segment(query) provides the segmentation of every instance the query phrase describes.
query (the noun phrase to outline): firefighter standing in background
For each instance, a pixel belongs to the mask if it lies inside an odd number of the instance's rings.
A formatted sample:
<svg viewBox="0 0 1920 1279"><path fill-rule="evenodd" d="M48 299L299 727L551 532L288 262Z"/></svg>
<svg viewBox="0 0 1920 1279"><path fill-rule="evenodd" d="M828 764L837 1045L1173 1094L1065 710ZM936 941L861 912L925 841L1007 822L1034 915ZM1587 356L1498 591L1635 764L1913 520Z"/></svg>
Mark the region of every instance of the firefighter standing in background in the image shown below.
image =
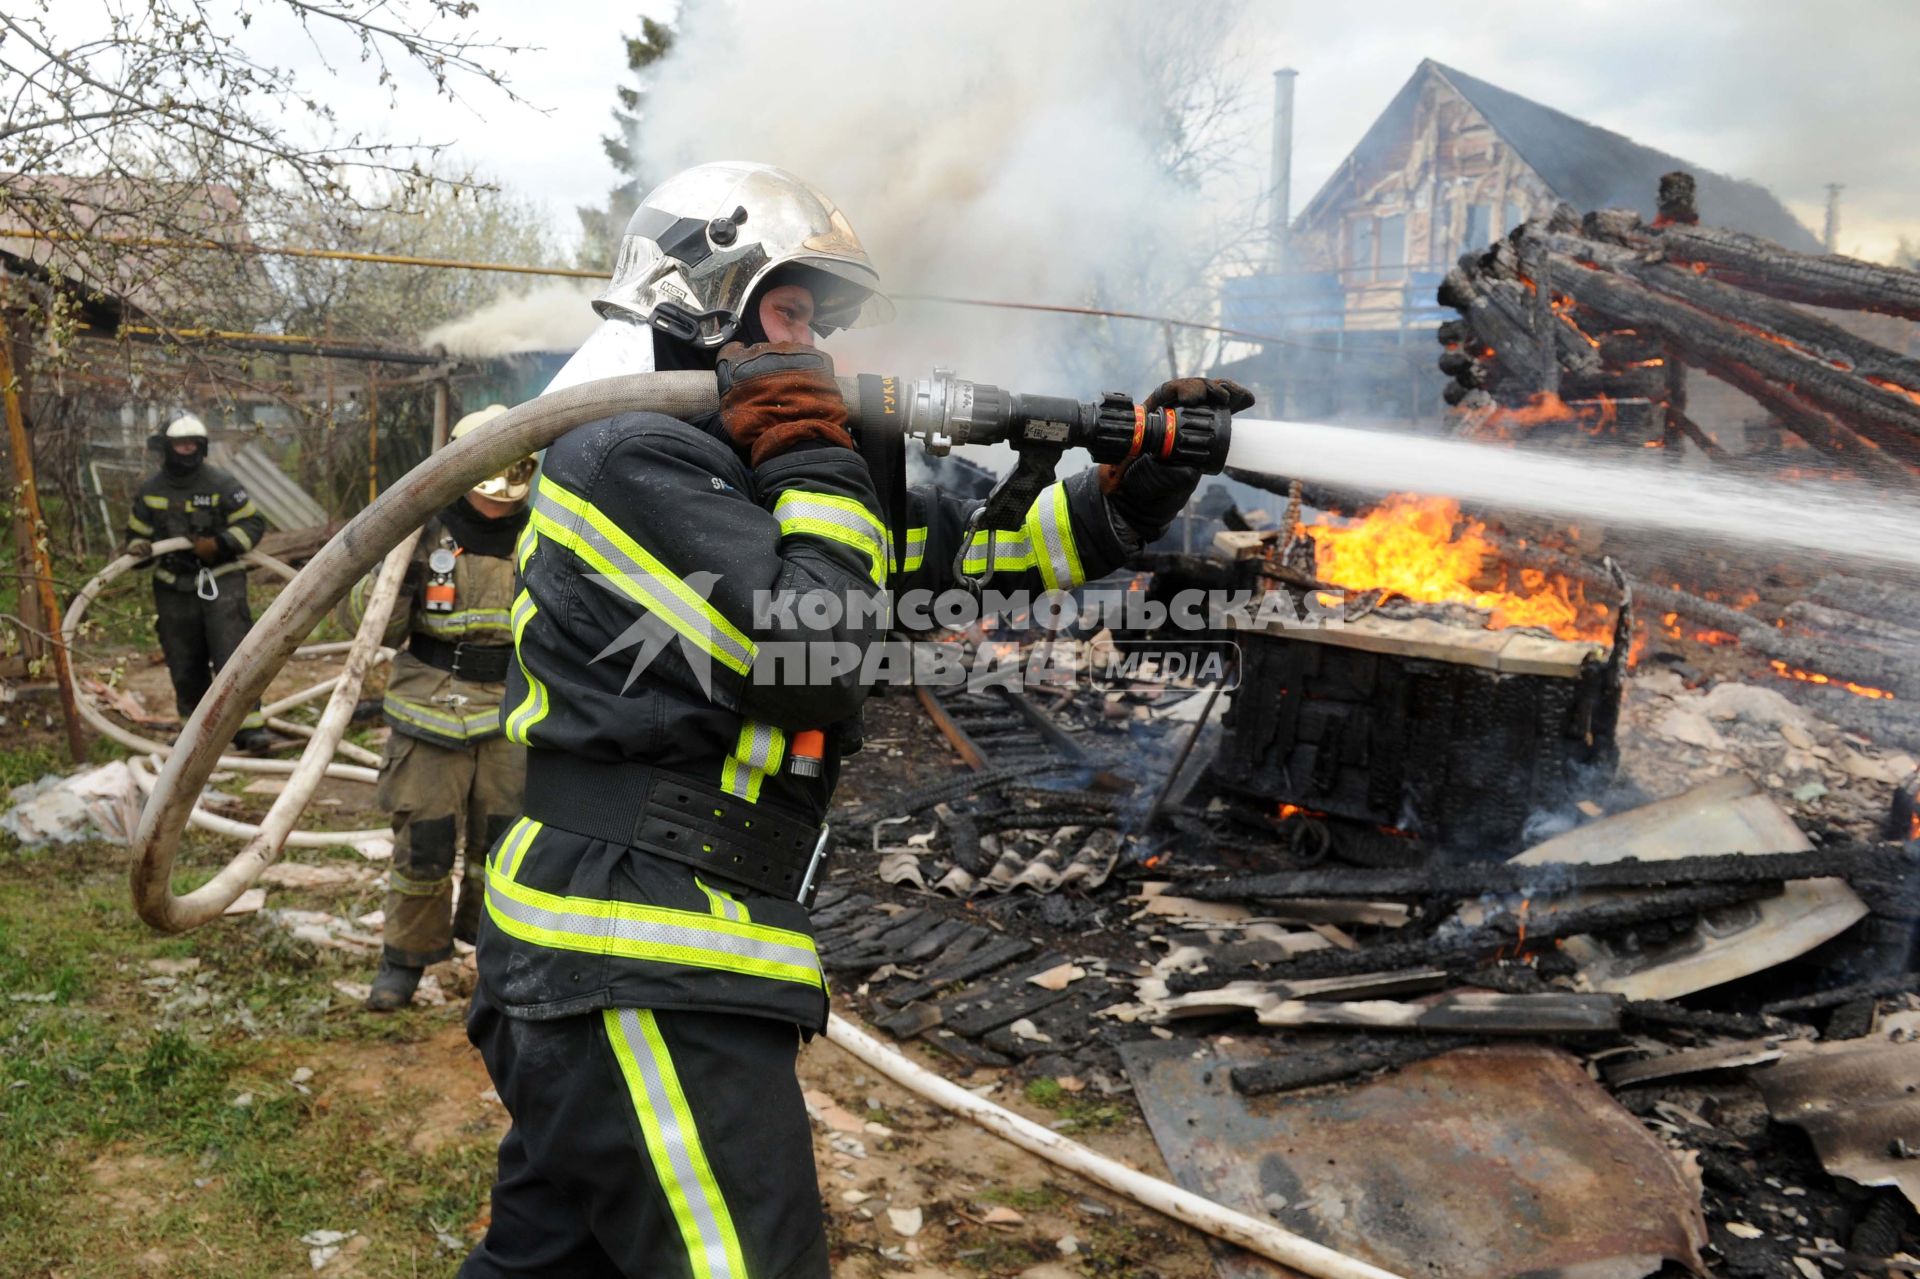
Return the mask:
<svg viewBox="0 0 1920 1279"><path fill-rule="evenodd" d="M453 939L474 940L486 850L518 814L525 772L525 750L502 736L500 708L512 645L509 617L514 595L513 551L528 518L525 504L536 463L529 457L479 485L437 515L423 532L387 631L388 644L407 643L393 663L382 710L392 730L381 765L376 801L391 814L394 848L385 906L383 956L366 1005L372 1011L393 1011L410 1003L426 966L451 956ZM341 606L343 623L358 628L372 577L358 584ZM506 410L498 404L463 417L451 433L454 440ZM464 843L467 870L455 909L451 882L457 853Z"/></svg>
<svg viewBox="0 0 1920 1279"><path fill-rule="evenodd" d="M829 1262L808 1124L794 1067L801 1034L825 1028L828 993L809 918L808 892L841 759L858 748L864 685L845 667L816 683L779 668L768 655L814 642L861 648L884 637L878 613L755 608L767 591L829 602L880 591L952 587L956 572L1007 591L1064 589L1103 575L1164 531L1200 476L1144 458L1108 473L1088 470L1045 488L1016 529L969 529L977 503L910 489L898 547L816 334L889 316L876 274L844 216L817 189L768 165L705 164L652 191L630 222L610 287L595 302L602 315L650 327L654 368L716 370L720 412L690 421L635 411L577 428L550 445L535 489L512 618L517 657L509 676L505 731L530 748L524 813L491 852L469 1029L513 1123L501 1144L488 1233L460 1270L463 1279L644 1275L650 1279L824 1279ZM1233 384L1189 379L1163 386L1148 404L1246 406L1252 398Z"/></svg>
<svg viewBox="0 0 1920 1279"><path fill-rule="evenodd" d="M150 560L153 542L176 537L192 538L192 549L168 552L153 563L156 627L182 719L190 717L219 671L251 627L246 567L238 558L254 548L265 530L265 520L234 476L206 461L209 433L199 418L183 414L158 437L162 468L139 487L127 523L126 553ZM233 741L244 750L261 750L272 742L257 708L245 718Z"/></svg>

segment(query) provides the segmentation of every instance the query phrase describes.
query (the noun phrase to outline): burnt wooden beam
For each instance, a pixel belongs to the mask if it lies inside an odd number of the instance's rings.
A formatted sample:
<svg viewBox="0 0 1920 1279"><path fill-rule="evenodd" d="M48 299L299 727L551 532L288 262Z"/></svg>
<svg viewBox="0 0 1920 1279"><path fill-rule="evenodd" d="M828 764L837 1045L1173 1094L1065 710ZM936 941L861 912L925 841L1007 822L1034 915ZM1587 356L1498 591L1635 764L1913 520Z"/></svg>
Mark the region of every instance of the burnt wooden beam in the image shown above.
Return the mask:
<svg viewBox="0 0 1920 1279"><path fill-rule="evenodd" d="M1920 403L1901 391L1885 389L1832 367L1826 362L1694 306L1664 296L1641 283L1560 254L1552 254L1557 287L1581 305L1603 315L1613 326L1658 332L1693 362L1719 375L1713 366L1734 363L1793 388L1796 394L1844 417L1861 433L1903 461L1920 464Z"/></svg>
<svg viewBox="0 0 1920 1279"><path fill-rule="evenodd" d="M1829 308L1876 312L1920 321L1920 273L1837 255L1804 255L1756 236L1720 228L1675 226L1659 229L1650 237L1672 262L1703 264L1717 277L1744 288L1781 299Z"/></svg>
<svg viewBox="0 0 1920 1279"><path fill-rule="evenodd" d="M1333 950L1308 951L1271 966L1170 974L1166 982L1170 994L1200 993L1234 981L1345 975L1433 966L1465 973L1483 957L1524 944L1547 942L1561 937L1613 931L1669 920L1680 920L1771 895L1767 889L1749 885L1711 885L1661 891L1630 899L1609 901L1558 911L1507 912L1491 916L1479 926L1432 938L1388 942L1353 951Z"/></svg>
<svg viewBox="0 0 1920 1279"><path fill-rule="evenodd" d="M1181 896L1199 900L1228 901L1362 896L1472 898L1487 894L1523 893L1550 897L1598 889L1659 888L1677 885L1762 884L1821 877L1897 876L1906 863L1899 854L1886 850L1863 848L1833 851L1695 856L1664 860L1624 860L1602 863L1553 863L1524 865L1500 862L1396 868L1327 867L1230 878L1212 883L1182 883L1178 890Z"/></svg>
<svg viewBox="0 0 1920 1279"><path fill-rule="evenodd" d="M1235 1091L1245 1096L1259 1096L1344 1081L1358 1076L1396 1069L1447 1052L1481 1043L1478 1037L1467 1035L1437 1035L1415 1039L1361 1039L1312 1052L1295 1051L1262 1062L1232 1066L1228 1077Z"/></svg>
<svg viewBox="0 0 1920 1279"><path fill-rule="evenodd" d="M1503 1035L1581 1035L1618 1031L1621 1000L1614 995L1566 993L1516 994L1469 991L1443 996L1431 1003L1412 1004L1381 1000L1341 1003L1287 1001L1259 1010L1258 1019L1263 1026L1319 1030L1364 1029L1403 1032Z"/></svg>
<svg viewBox="0 0 1920 1279"><path fill-rule="evenodd" d="M1811 401L1791 386L1785 386L1735 361L1706 360L1701 363L1702 370L1748 395L1777 418L1780 424L1817 451L1840 462L1865 477L1883 485L1898 488L1911 488L1920 483L1912 468L1880 448L1877 443L1855 430L1855 424Z"/></svg>

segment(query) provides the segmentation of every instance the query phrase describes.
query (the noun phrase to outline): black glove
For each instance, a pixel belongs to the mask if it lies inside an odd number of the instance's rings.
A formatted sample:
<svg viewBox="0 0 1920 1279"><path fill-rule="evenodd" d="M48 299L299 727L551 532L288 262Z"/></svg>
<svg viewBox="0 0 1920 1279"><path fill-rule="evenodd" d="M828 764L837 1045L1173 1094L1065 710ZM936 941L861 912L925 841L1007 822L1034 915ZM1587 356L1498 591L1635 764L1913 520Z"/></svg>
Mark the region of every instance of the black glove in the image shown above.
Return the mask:
<svg viewBox="0 0 1920 1279"><path fill-rule="evenodd" d="M1202 472L1196 468L1164 465L1149 457L1140 457L1120 468L1102 467L1102 485L1110 510L1138 536L1143 547L1161 538L1192 496L1202 477Z"/></svg>
<svg viewBox="0 0 1920 1279"><path fill-rule="evenodd" d="M1222 408L1236 414L1252 407L1256 401L1254 395L1241 385L1230 380L1188 377L1168 380L1146 398L1144 408L1151 411L1171 406L1177 408L1195 408L1199 407Z"/></svg>

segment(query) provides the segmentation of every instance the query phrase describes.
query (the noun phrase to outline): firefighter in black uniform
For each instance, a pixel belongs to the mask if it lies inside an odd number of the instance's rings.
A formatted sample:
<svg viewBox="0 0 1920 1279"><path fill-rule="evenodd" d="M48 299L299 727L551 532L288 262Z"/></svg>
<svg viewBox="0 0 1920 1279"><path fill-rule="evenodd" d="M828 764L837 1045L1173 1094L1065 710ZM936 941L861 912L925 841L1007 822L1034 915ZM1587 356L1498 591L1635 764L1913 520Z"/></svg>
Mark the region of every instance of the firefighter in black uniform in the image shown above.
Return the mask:
<svg viewBox="0 0 1920 1279"><path fill-rule="evenodd" d="M181 719L189 718L218 672L251 627L246 567L238 558L254 548L265 531L265 519L234 476L207 461L208 437L205 425L192 414L176 418L157 439L161 452L161 469L140 486L128 518L125 552L144 559L151 557L154 542L177 537L191 538L193 548L168 552L152 563L157 627ZM244 750L262 750L272 742L256 706L233 739Z"/></svg>
<svg viewBox="0 0 1920 1279"><path fill-rule="evenodd" d="M846 410L811 335L889 315L874 272L843 214L810 185L767 165L709 164L679 174L652 192L630 222L611 286L595 303L605 317L652 325L657 368L716 368L723 388L718 416L693 422L635 412L576 429L549 448L535 486L511 620L516 649L503 708L506 737L529 747L524 812L490 853L470 1030L513 1122L501 1145L489 1231L462 1268L462 1276L645 1276L665 1279L827 1276L829 1264L808 1126L793 1065L801 1037L824 1028L829 997L802 893L843 755L858 747L859 670L822 681L756 679L787 643L875 643L884 627L871 611L754 609L764 591L838 601L881 590L947 586L966 538L962 572L980 574L993 554L998 590L1064 588L1106 573L1172 521L1199 475L1142 461L1119 473L1082 472L1042 492L1018 529L964 533L971 507L927 489L909 494L906 545L895 557L869 468L846 428ZM1237 386L1189 380L1155 394L1191 403L1250 403Z"/></svg>

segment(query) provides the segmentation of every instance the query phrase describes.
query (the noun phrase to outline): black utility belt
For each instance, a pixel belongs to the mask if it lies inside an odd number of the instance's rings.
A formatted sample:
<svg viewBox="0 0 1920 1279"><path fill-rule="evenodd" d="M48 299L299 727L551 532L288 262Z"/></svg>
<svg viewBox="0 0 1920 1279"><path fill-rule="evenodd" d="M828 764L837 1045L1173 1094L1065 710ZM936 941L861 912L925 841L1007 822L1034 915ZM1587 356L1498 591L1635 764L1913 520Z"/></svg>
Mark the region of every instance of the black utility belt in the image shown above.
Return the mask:
<svg viewBox="0 0 1920 1279"><path fill-rule="evenodd" d="M818 884L828 829L799 815L742 799L671 773L641 765L596 763L551 750L529 751L524 815L561 830L649 852L753 891L810 905Z"/></svg>
<svg viewBox="0 0 1920 1279"><path fill-rule="evenodd" d="M409 636L408 651L427 665L452 674L461 679L477 682L499 682L505 679L515 651L511 645L489 644L451 643L416 631Z"/></svg>

